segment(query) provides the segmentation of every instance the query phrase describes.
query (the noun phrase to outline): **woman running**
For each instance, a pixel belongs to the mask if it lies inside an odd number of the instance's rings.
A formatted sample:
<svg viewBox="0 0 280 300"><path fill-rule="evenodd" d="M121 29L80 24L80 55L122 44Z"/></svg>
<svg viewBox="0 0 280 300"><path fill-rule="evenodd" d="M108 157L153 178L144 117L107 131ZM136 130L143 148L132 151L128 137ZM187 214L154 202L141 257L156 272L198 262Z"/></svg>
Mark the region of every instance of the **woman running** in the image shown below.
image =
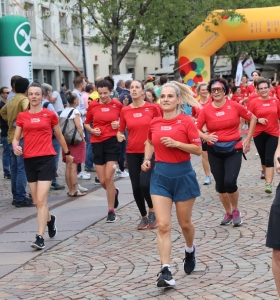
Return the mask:
<svg viewBox="0 0 280 300"><path fill-rule="evenodd" d="M95 163L98 178L102 187L106 190L108 205L108 210L107 223L111 223L116 221L117 217L114 209L118 207L118 198L119 190L115 188L114 179L115 170L120 156L121 147L120 149L120 144L117 140L116 135L119 124L119 118L122 105L118 100L111 99L110 95L113 90L113 83L111 77L106 77L102 80L98 81L97 86L97 91L99 94L99 102L93 100L89 105L84 126L91 134L90 141L93 145L94 165ZM92 127L89 125L92 123Z"/></svg>
<svg viewBox="0 0 280 300"><path fill-rule="evenodd" d="M195 268L196 261L195 254L196 248L194 242L195 227L191 220L192 210L196 197L200 195L199 186L193 169L190 160L190 154L200 155L202 151L200 137L192 118L182 113L185 103L195 107L199 106L198 102L193 98L191 90L186 86L174 81L169 83L164 84L161 91L160 100L161 106L164 112L163 117L155 118L151 122L145 147L145 152L144 161L142 165L142 170L146 172L152 170L150 190L158 224L158 234L157 241L162 267L156 283L158 287L171 287L175 286L175 280L173 279L170 267L171 243L171 233L172 219L171 214L173 201L176 207L177 218L186 242L185 248L184 269L185 273L190 274ZM156 159L155 167L153 168L151 161L154 152Z"/></svg>
<svg viewBox="0 0 280 300"><path fill-rule="evenodd" d="M198 84L197 89L197 93L200 98L198 102L201 104L201 108L197 107L193 107L192 110L192 116L196 123L196 121L201 110L202 109L211 102L208 91L206 83L203 82ZM208 159L207 147L207 143L202 139L202 163L204 171L206 176L203 184L206 185L210 185L211 183L210 171L210 167ZM207 133L207 129L205 125L202 132Z"/></svg>
<svg viewBox="0 0 280 300"><path fill-rule="evenodd" d="M151 172L141 172L141 166L143 162L145 143L147 136L149 125L152 119L161 115L156 105L143 100L143 95L145 95L144 85L139 81L135 80L131 82L130 90L130 94L132 98L132 103L121 110L120 127L117 136L119 142L121 142L125 139L124 130L128 128L128 143L126 151L127 155L127 161L129 173L133 191L133 195L141 215L141 219L137 229L140 230L148 228L152 229L156 227L157 223L150 194L150 178ZM146 201L149 208L149 214L147 214L145 202ZM154 164L154 157L152 157L152 164Z"/></svg>
<svg viewBox="0 0 280 300"><path fill-rule="evenodd" d="M259 154L261 161L262 168L265 174L266 183L265 186L265 193L272 193L272 183L274 175L274 155L277 147L279 134L279 129L280 107L279 100L275 97L269 97L270 86L270 82L266 79L259 79L256 84L256 88L260 98L256 98L248 104L248 108L257 118L257 124L253 136L255 145Z"/></svg>
<svg viewBox="0 0 280 300"><path fill-rule="evenodd" d="M52 145L52 140L53 130L60 145L66 157L66 163L70 165L74 162L60 129L57 115L52 111L41 107L43 95L42 86L38 83L32 83L27 90L30 108L24 112L19 113L16 123L16 130L12 144L15 155L19 156L23 154L27 179L31 192L34 204L37 208L38 230L35 242L30 246L39 250L45 248L44 239L44 235L47 224L49 237L52 238L56 236L57 232L55 215L50 215L47 201L48 195L53 178L56 176L56 170L55 157L56 153ZM18 144L23 133L24 137L24 149Z"/></svg>
<svg viewBox="0 0 280 300"><path fill-rule="evenodd" d="M216 182L216 190L223 205L225 210L225 214L223 219L219 225L227 225L233 223L234 227L242 224L241 214L238 205L239 193L237 183L237 178L240 170L242 158L242 152L247 153L250 149L250 142L255 128L256 122L255 116L243 106L234 101L226 100L225 96L229 93L229 88L226 81L222 78L211 80L208 86L208 90L213 98L213 102L202 110L197 120L197 126L200 131L200 135L208 144L207 148L209 161L212 173ZM242 145L239 128L240 122L240 117L250 121L250 126L248 134ZM203 134L202 130L206 124L208 132Z"/></svg>
<svg viewBox="0 0 280 300"><path fill-rule="evenodd" d="M85 162L86 152L86 146L83 128L83 125L80 113L76 108L79 104L79 99L77 94L70 92L72 91L67 91L66 96L69 107L67 107L60 113L60 118L67 118L70 113L69 119L72 119L74 122L78 132L82 138L82 142L77 145L73 145L67 144L69 150L74 157L72 165L66 163L65 170L65 175L66 183L68 187L68 191L67 195L70 197L77 197L86 195L86 193L81 191L78 185L77 174L77 164ZM63 162L66 162L67 157L63 152L62 154Z"/></svg>

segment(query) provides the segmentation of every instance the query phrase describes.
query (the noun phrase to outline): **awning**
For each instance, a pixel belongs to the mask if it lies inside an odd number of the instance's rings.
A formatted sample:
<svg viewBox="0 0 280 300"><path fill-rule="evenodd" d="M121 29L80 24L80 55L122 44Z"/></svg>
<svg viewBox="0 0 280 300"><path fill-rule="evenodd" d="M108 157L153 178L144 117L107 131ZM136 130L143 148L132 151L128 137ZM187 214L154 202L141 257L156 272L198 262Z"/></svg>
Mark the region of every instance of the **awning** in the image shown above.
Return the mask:
<svg viewBox="0 0 280 300"><path fill-rule="evenodd" d="M149 75L158 76L165 75L169 76L167 75L173 75L174 71L174 69L173 71L174 67L175 66L171 65L166 67L153 71L155 72L150 72Z"/></svg>

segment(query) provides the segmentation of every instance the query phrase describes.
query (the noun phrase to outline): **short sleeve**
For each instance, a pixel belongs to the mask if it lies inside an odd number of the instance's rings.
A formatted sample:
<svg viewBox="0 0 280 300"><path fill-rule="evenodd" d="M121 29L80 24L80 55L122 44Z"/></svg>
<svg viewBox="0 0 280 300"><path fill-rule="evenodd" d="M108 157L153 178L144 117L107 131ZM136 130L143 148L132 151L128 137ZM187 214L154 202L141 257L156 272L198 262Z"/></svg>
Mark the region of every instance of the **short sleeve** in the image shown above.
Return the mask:
<svg viewBox="0 0 280 300"><path fill-rule="evenodd" d="M119 130L120 132L124 132L124 131L126 127L126 122L124 114L124 109L122 109L120 113L120 125Z"/></svg>
<svg viewBox="0 0 280 300"><path fill-rule="evenodd" d="M21 113L20 112L16 120L16 125L20 127L23 127L23 114Z"/></svg>
<svg viewBox="0 0 280 300"><path fill-rule="evenodd" d="M154 118L157 117L161 117L163 115L160 110L161 107L157 105L155 105L154 114L153 118L154 116Z"/></svg>
<svg viewBox="0 0 280 300"><path fill-rule="evenodd" d="M247 108L242 105L238 103L235 103L235 108L237 109L239 116L247 120L250 120L252 115L251 111L247 109Z"/></svg>
<svg viewBox="0 0 280 300"><path fill-rule="evenodd" d="M197 146L201 146L201 141L198 130L196 126L192 120L191 119L187 119L185 122L186 134L191 145L192 144L197 145Z"/></svg>
<svg viewBox="0 0 280 300"><path fill-rule="evenodd" d="M52 128L53 127L59 123L59 121L58 116L54 113L52 114L51 123Z"/></svg>
<svg viewBox="0 0 280 300"><path fill-rule="evenodd" d="M204 124L205 126L206 120L205 115L205 111L206 110L202 109L198 116L197 121L197 129L201 131L202 131Z"/></svg>
<svg viewBox="0 0 280 300"><path fill-rule="evenodd" d="M278 115L278 119L280 119L280 102L278 99L277 101Z"/></svg>
<svg viewBox="0 0 280 300"><path fill-rule="evenodd" d="M152 139L152 134L151 127L151 123L148 130L148 132L147 139L151 141Z"/></svg>
<svg viewBox="0 0 280 300"><path fill-rule="evenodd" d="M93 108L94 102L91 102L88 107L88 108L85 121L84 122L85 124L89 124L92 123L93 119L93 110L92 112Z"/></svg>

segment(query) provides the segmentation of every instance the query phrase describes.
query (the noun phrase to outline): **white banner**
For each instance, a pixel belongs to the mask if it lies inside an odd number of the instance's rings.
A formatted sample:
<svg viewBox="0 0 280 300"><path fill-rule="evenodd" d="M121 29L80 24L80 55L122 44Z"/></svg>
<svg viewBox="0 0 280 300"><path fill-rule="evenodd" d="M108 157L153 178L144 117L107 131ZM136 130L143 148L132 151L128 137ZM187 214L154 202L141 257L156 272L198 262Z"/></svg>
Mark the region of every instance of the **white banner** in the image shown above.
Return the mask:
<svg viewBox="0 0 280 300"><path fill-rule="evenodd" d="M242 61L239 61L237 67L235 81L235 86L239 86L241 82L243 72Z"/></svg>
<svg viewBox="0 0 280 300"><path fill-rule="evenodd" d="M125 74L113 75L114 83L115 84L114 89L116 89L118 81L121 80L125 80L123 81L129 80L133 80L132 75L132 73L127 73L129 74Z"/></svg>
<svg viewBox="0 0 280 300"><path fill-rule="evenodd" d="M249 57L243 64L243 69L246 74L250 80L252 79L251 74L254 70L256 70L254 62L252 58L253 57Z"/></svg>

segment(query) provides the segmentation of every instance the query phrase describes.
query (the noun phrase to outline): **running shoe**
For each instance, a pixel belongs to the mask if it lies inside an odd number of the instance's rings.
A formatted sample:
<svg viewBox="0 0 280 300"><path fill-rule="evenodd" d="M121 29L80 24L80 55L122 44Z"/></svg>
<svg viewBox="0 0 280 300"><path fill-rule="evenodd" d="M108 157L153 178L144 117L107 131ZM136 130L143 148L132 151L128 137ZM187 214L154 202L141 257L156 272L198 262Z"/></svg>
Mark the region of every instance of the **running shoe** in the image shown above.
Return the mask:
<svg viewBox="0 0 280 300"><path fill-rule="evenodd" d="M228 213L227 212L224 216L223 220L220 222L220 225L228 225L232 223L233 218L232 214Z"/></svg>
<svg viewBox="0 0 280 300"><path fill-rule="evenodd" d="M272 184L268 183L266 183L265 187L265 191L266 193L271 194L272 192Z"/></svg>
<svg viewBox="0 0 280 300"><path fill-rule="evenodd" d="M265 179L265 174L262 170L261 173L260 177L261 179Z"/></svg>
<svg viewBox="0 0 280 300"><path fill-rule="evenodd" d="M148 228L153 229L157 227L157 223L155 213L153 212L149 212L148 216L148 220L149 224L148 223Z"/></svg>
<svg viewBox="0 0 280 300"><path fill-rule="evenodd" d="M89 190L88 188L83 187L79 184L77 182L76 186L77 190L79 190L81 192L85 192Z"/></svg>
<svg viewBox="0 0 280 300"><path fill-rule="evenodd" d="M55 237L57 233L56 222L56 217L55 215L51 215L51 220L48 222L47 223L49 237L51 238Z"/></svg>
<svg viewBox="0 0 280 300"><path fill-rule="evenodd" d="M61 185L57 183L53 184L52 183L50 189L56 190L60 190L65 189L65 186L63 185Z"/></svg>
<svg viewBox="0 0 280 300"><path fill-rule="evenodd" d="M119 196L119 190L120 189L116 188L115 197L114 208L116 209L119 205L118 194Z"/></svg>
<svg viewBox="0 0 280 300"><path fill-rule="evenodd" d="M156 283L157 287L164 288L171 288L175 286L175 281L172 276L171 272L168 267L165 267L157 274L158 278Z"/></svg>
<svg viewBox="0 0 280 300"><path fill-rule="evenodd" d="M89 169L85 168L86 173L87 172L96 172L96 169L94 167Z"/></svg>
<svg viewBox="0 0 280 300"><path fill-rule="evenodd" d="M234 227L237 227L241 225L242 224L241 213L239 210L240 209L236 209L232 211L233 220L232 221Z"/></svg>
<svg viewBox="0 0 280 300"><path fill-rule="evenodd" d="M210 185L211 183L211 177L210 176L206 176L203 184L206 185Z"/></svg>
<svg viewBox="0 0 280 300"><path fill-rule="evenodd" d="M40 235L36 235L36 241L30 245L31 247L37 249L37 250L41 250L45 248L44 241L43 237Z"/></svg>
<svg viewBox="0 0 280 300"><path fill-rule="evenodd" d="M100 181L99 181L98 177L95 177L94 185L95 184L96 185L100 185Z"/></svg>
<svg viewBox="0 0 280 300"><path fill-rule="evenodd" d="M16 202L15 206L18 208L27 207L33 207L35 206L32 199L28 198L26 198L22 201Z"/></svg>
<svg viewBox="0 0 280 300"><path fill-rule="evenodd" d="M189 275L190 274L193 272L196 266L196 258L195 254L196 250L196 246L197 245L193 244L193 248L194 248L193 252L189 253L185 251L185 258L183 260L183 265L185 273Z"/></svg>
<svg viewBox="0 0 280 300"><path fill-rule="evenodd" d="M78 179L87 180L88 180L92 177L91 176L90 174L83 171L79 173L78 172L77 177Z"/></svg>
<svg viewBox="0 0 280 300"><path fill-rule="evenodd" d="M137 227L138 230L143 230L149 227L149 219L146 217L142 217L140 222L138 226Z"/></svg>
<svg viewBox="0 0 280 300"><path fill-rule="evenodd" d="M10 174L6 174L5 176L4 174L4 179L11 179L11 175Z"/></svg>
<svg viewBox="0 0 280 300"><path fill-rule="evenodd" d="M129 177L129 173L125 170L123 172L121 171L119 176L122 178L124 178Z"/></svg>
<svg viewBox="0 0 280 300"><path fill-rule="evenodd" d="M116 221L117 219L117 217L115 213L113 212L108 212L108 214L106 222L108 223L112 223Z"/></svg>

